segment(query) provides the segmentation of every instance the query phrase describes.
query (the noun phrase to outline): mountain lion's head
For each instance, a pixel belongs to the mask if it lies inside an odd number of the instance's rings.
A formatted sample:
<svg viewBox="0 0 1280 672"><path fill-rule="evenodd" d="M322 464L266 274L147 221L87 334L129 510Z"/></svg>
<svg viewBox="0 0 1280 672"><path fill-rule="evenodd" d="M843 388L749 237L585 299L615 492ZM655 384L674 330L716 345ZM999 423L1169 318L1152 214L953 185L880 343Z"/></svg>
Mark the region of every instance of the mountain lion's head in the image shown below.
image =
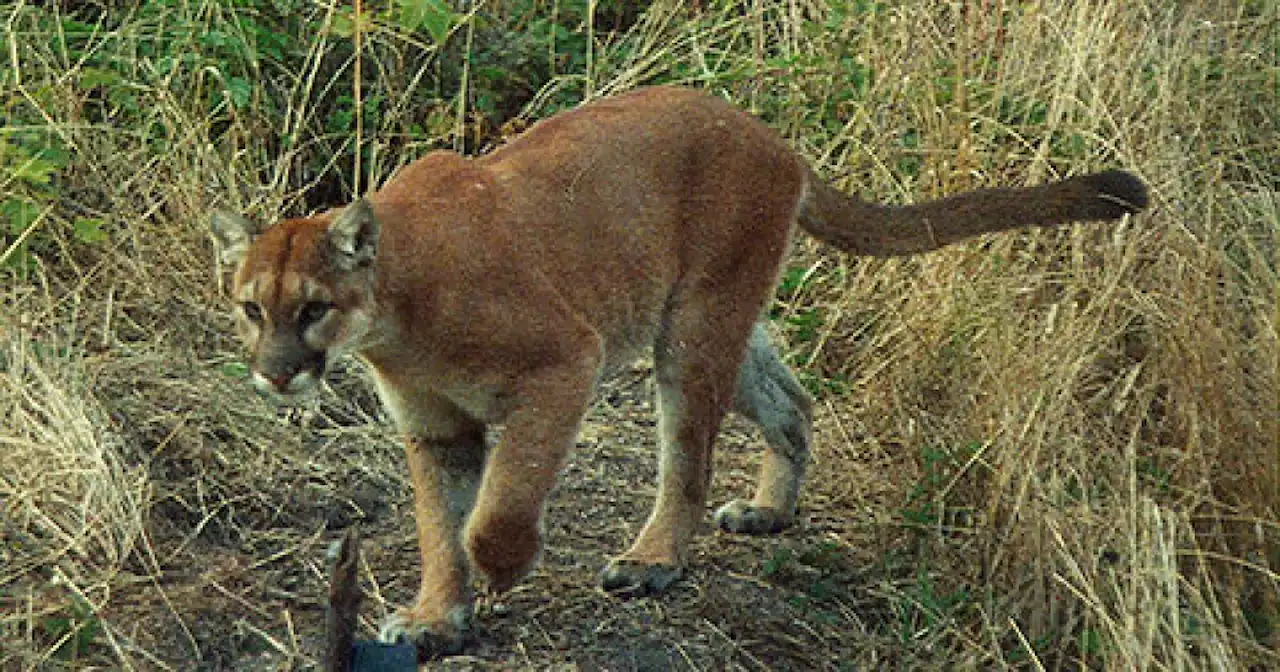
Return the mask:
<svg viewBox="0 0 1280 672"><path fill-rule="evenodd" d="M211 216L211 227L224 263L236 268L231 293L240 334L251 354L250 368L255 386L265 393L290 396L308 391L322 379L328 363L357 347L369 330L374 278L373 262L377 247L378 225L369 202L360 199L335 216L287 220L260 233L252 222L239 214L218 211Z"/></svg>

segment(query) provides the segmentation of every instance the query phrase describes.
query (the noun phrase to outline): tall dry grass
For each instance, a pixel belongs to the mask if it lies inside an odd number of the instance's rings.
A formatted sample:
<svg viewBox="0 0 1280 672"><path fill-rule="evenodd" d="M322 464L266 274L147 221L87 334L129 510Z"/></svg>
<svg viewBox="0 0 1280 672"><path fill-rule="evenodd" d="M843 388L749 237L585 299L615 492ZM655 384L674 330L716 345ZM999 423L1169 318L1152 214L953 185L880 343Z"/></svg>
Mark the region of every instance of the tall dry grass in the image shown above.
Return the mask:
<svg viewBox="0 0 1280 672"><path fill-rule="evenodd" d="M870 569L867 589L898 609L866 644L909 666L1140 669L1259 669L1277 665L1280 469L1277 386L1277 245L1280 241L1280 18L1274 3L916 1L883 4L788 1L654 5L623 35L601 34L586 71L562 73L534 96L525 114L536 119L559 91L599 96L657 80L708 87L765 117L836 184L865 197L900 202L991 184L1028 184L1071 173L1121 165L1140 174L1153 188L1152 211L1118 224L998 236L911 260L857 261L802 242L779 294L776 322L806 378L825 391L811 500L848 514L849 541L871 539L885 563ZM31 5L0 4L6 65L2 103L31 111L74 152L57 185L62 196L38 221L41 253L29 274L4 276L0 325L0 669L75 666L164 668L173 661L148 637L146 619L175 613L189 654L216 661L181 617L180 579L220 543L287 551L261 531L295 514L280 494L305 489L340 510L353 496L340 485L354 472L403 490L391 441L368 417L367 391L356 382L342 392L363 400L353 408L334 396L318 407L320 432L301 437L295 419L244 393L202 215L216 201L260 215L307 207L307 190L325 175L301 175L297 155L320 148L337 156L357 140L370 148L358 180L336 160L326 167L346 185L375 183L427 146L461 143L469 129L466 99L443 100L435 110L399 106L358 138L326 134L314 110L336 91L318 73L344 37L322 32L296 73L270 85L287 90L287 117L209 115L206 94L224 82L217 69L159 71L136 50L155 22L126 20L94 37L93 46L135 66L128 81L145 103L146 124L128 128L85 119L81 65L36 32ZM403 102L430 66L430 46L374 26L365 36L369 61L425 52L424 62L376 84L381 94ZM182 19L220 27L232 7L209 1L173 6ZM104 217L108 240L88 246L74 238L74 219ZM399 128L423 120L423 133L406 141ZM0 175L6 197L17 189L11 176ZM465 21L453 38L475 37Z"/></svg>

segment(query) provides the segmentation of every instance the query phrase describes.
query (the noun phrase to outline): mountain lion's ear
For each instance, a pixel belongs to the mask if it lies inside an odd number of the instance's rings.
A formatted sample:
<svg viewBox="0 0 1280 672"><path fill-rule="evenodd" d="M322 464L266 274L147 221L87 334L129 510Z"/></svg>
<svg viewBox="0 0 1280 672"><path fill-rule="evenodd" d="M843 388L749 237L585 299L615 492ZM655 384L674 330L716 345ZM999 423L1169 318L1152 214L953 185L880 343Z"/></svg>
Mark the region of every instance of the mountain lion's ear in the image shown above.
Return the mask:
<svg viewBox="0 0 1280 672"><path fill-rule="evenodd" d="M239 214L219 210L213 212L210 217L211 231L220 252L220 257L223 263L232 266L238 265L245 255L254 238L259 232L257 227L253 222Z"/></svg>
<svg viewBox="0 0 1280 672"><path fill-rule="evenodd" d="M331 223L328 232L329 243L336 256L338 265L346 271L371 264L377 253L379 225L374 215L372 207L366 199L360 198L345 208Z"/></svg>

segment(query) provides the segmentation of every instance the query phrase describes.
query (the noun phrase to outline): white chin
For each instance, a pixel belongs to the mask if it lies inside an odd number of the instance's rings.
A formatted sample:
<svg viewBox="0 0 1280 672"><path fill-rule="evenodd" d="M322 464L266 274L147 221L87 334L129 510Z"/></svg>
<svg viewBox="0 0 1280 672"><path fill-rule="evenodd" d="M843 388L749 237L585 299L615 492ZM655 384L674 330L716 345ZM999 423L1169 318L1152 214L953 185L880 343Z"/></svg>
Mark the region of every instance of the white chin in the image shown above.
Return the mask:
<svg viewBox="0 0 1280 672"><path fill-rule="evenodd" d="M311 391L316 385L319 379L317 375L310 371L304 371L296 375L282 388L278 388L259 372L254 372L252 376L253 385L261 393L267 396L282 399L287 399L299 396Z"/></svg>

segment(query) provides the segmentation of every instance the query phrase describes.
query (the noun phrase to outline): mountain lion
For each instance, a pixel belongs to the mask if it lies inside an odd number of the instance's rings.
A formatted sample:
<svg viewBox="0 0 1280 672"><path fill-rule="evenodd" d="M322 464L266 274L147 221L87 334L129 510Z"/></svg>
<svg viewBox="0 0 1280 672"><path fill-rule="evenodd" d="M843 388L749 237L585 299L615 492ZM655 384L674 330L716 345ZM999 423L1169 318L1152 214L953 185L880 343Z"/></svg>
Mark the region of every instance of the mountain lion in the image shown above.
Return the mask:
<svg viewBox="0 0 1280 672"><path fill-rule="evenodd" d="M1031 188L979 190L920 204L894 207L859 201L826 184L767 126L710 94L656 86L601 100L543 121L493 154L473 159L438 150L407 166L379 190L343 208L309 218L286 220L262 231L238 214L214 213L211 226L225 262L238 265L231 292L257 388L291 396L316 385L333 359L349 352L365 362L407 447L423 573L417 598L382 627L382 639L413 641L424 658L460 650L472 612L471 569L498 592L512 587L538 560L544 505L600 379L646 352L654 358L661 480L652 514L630 548L607 564L601 579L605 589L634 595L661 591L681 576L689 541L703 519L714 441L723 415L732 408L760 425L766 442L756 495L724 505L714 515L719 528L738 533L773 533L792 523L811 440L811 403L757 323L773 291L796 227L853 255L887 256L921 253L985 232L1089 220L1111 220L1142 210L1149 201L1141 180L1120 170L1080 176ZM505 423L500 442L487 447L484 432L490 423Z"/></svg>

